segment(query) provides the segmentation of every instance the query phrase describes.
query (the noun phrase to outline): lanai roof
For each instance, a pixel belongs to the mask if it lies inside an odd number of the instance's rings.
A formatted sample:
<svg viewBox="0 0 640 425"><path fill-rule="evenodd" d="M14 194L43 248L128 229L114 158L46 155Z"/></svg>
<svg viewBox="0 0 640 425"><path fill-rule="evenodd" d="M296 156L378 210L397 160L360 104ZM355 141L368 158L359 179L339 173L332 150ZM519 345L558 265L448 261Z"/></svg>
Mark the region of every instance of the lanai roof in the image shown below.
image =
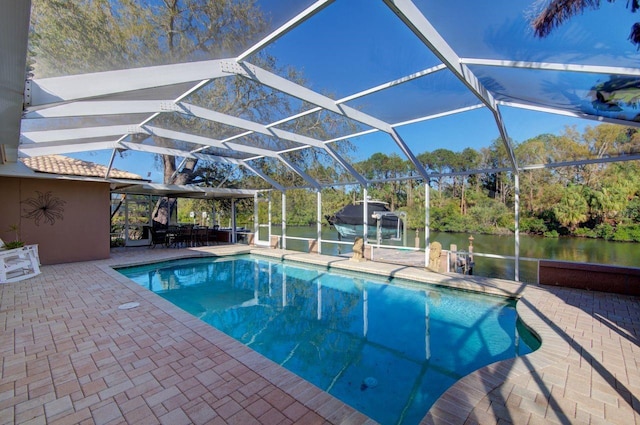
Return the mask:
<svg viewBox="0 0 640 425"><path fill-rule="evenodd" d="M10 0L0 20L0 60L3 78L0 114L0 132L4 161L13 162L22 157L95 151L121 152L126 151L152 155L160 153L228 164L250 170L264 179L267 186L282 190L293 186L321 187L338 183L368 183L338 147L347 139L357 147L382 140L389 152L399 152L412 162L416 175L427 179L430 175L415 158L417 152L447 146L447 141L429 139L429 133L416 137L411 128L423 122L455 116L463 126L468 115L491 121L507 147L511 170L527 166L515 156L509 137L510 124L504 118L504 110L521 109L638 127L636 95L640 88L639 54L626 37L636 17L622 4L608 5L572 19L546 39L535 39L528 20L534 1L518 0L447 2L423 0L380 0L256 1L270 24L265 31L225 56L191 62L45 78L24 79L29 10L28 1ZM273 92L273 96L287 103L292 110L284 114L231 115L199 105L196 95L218 79L247 79ZM333 181L311 176L292 153L311 149L338 173ZM267 50L282 69L289 67L301 72L305 82L294 82L285 75L257 66L257 54ZM300 179L290 183L277 182L262 172L260 166L265 161L296 172ZM304 124L318 117L328 117L337 125L330 139L319 138ZM201 127L197 132L180 121L167 119L171 115L185 118ZM268 115L268 121L255 118Z"/></svg>

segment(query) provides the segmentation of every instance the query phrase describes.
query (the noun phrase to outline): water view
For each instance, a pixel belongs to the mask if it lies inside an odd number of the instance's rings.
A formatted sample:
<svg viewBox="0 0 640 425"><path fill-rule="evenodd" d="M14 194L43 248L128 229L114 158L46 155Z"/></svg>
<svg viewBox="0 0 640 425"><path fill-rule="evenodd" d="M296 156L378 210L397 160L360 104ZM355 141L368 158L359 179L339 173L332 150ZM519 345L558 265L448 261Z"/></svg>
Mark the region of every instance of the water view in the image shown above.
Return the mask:
<svg viewBox="0 0 640 425"><path fill-rule="evenodd" d="M537 282L537 262L523 260L522 258L532 258L581 262L636 267L640 266L638 259L640 258L640 243L607 241L602 239L579 238L571 237L549 238L520 235L520 280L527 282ZM514 236L505 236L474 234L473 246L476 253L491 254L506 256L514 256ZM475 255L474 275L510 279L514 278L515 261L480 257ZM443 249L449 249L451 244L456 244L459 250L468 250L470 234L456 233L430 232L430 240L441 242ZM287 226L287 236L312 238L316 237L316 226ZM328 255L337 255L351 252L351 245L343 245L323 243L322 252ZM287 239L287 249L306 251L307 241ZM322 239L338 240L338 234L334 229L324 226L322 232ZM415 230L410 230L407 239L408 246L414 246ZM424 232L419 232L420 247L424 249ZM282 228L273 226L272 234L279 235ZM261 239L266 240L266 228L261 228ZM396 241L384 241L385 244L402 245Z"/></svg>

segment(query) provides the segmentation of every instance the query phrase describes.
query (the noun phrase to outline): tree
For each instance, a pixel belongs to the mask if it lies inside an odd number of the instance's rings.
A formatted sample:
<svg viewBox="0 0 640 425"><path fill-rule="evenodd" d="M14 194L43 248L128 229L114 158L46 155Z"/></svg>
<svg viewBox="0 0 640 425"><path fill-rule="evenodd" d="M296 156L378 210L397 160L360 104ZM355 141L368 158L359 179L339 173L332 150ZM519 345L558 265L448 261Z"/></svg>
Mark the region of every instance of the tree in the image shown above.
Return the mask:
<svg viewBox="0 0 640 425"><path fill-rule="evenodd" d="M559 136L552 136L544 139L546 157L544 163L553 164L553 163L587 159L589 155L588 147L584 143L581 135L574 127L566 127L564 133ZM584 178L583 170L585 166L566 167L554 168L552 172L555 179L563 184L568 182L575 183L582 183Z"/></svg>
<svg viewBox="0 0 640 425"><path fill-rule="evenodd" d="M44 77L233 57L258 40L268 29L267 20L254 0L160 0L156 1L122 0L33 0L29 63L36 78ZM214 80L184 100L197 106L259 122L270 122L309 107L249 79L231 76ZM222 140L238 133L238 129L176 112L165 112L155 118L151 124L162 127L183 129L187 132ZM181 184L206 183L202 173L197 172L203 161L189 157L179 168L176 157L162 154L158 159L164 171L164 184ZM332 134L347 125L338 118L319 114L306 116L294 121L294 125L305 128L310 137L326 136L322 140L330 139ZM256 161L257 166L281 183L300 182L300 177L277 161L268 158ZM251 62L273 72L286 75L291 81L302 82L301 74L292 69L279 69L274 58L263 52L251 56ZM277 148L280 140L253 134L235 141L267 149ZM317 162L322 153L311 148L287 153L292 159L307 165ZM156 145L188 150L203 148L189 143L152 136ZM170 214L164 206L170 207L176 203L165 199L165 205L154 212L157 222L167 223ZM208 147L203 153L228 155L244 158L242 153ZM208 164L209 170L218 165Z"/></svg>
<svg viewBox="0 0 640 425"><path fill-rule="evenodd" d="M480 160L480 154L472 148L466 148L461 152L456 155L456 161L452 168L455 172L463 172L473 170L478 168L478 164ZM460 183L460 214L465 215L467 211L467 203L465 197L466 189L465 185L468 179L476 179L475 174L471 177L462 175L463 176L454 177L454 197L455 193L456 180L459 179Z"/></svg>
<svg viewBox="0 0 640 425"><path fill-rule="evenodd" d="M537 169L529 170L520 173L520 182L523 204L523 210L533 213L539 212L544 208L545 192L546 187L551 178L551 172L547 169ZM516 148L515 153L521 165L534 165L546 163L546 149L547 141L554 136L548 135L537 136L522 143Z"/></svg>
<svg viewBox="0 0 640 425"><path fill-rule="evenodd" d="M583 191L581 186L571 185L566 188L561 200L553 209L554 212L557 219L563 226L567 227L572 231L581 223L587 219L588 205L587 201L583 195Z"/></svg>
<svg viewBox="0 0 640 425"><path fill-rule="evenodd" d="M483 186L489 191L490 197L499 199L502 203L506 205L513 191L513 187L512 180L507 172L492 172L484 175L482 179ZM500 138L494 140L489 147L481 149L481 167L489 169L502 168L510 168L506 147Z"/></svg>
<svg viewBox="0 0 640 425"><path fill-rule="evenodd" d="M366 179L373 180L377 179L381 180L396 179L407 175L409 168L408 161L403 160L400 156L394 153L390 155L378 152L373 154L366 160L355 164L355 168L363 174ZM391 180L387 182L382 182L372 185L372 196L389 203L392 211L397 208L401 195L400 190L401 186L399 180Z"/></svg>
<svg viewBox="0 0 640 425"><path fill-rule="evenodd" d="M132 0L33 0L30 59L35 77L42 77L175 63L223 57L242 50L250 40L266 28L265 20L251 0L166 0L155 2L143 2ZM258 86L242 79L231 79L216 80L189 99L192 103L225 113L255 111L262 106L275 106L272 98ZM162 155L160 159L164 172L164 184L188 184L196 177L197 159L187 159L182 168L178 170L176 156ZM175 113L164 113L154 120L153 125L187 127L196 131L220 134L221 126ZM165 199L161 208L154 211L155 221L167 224L174 201ZM194 148L187 143L154 137L155 144L186 149ZM256 58L259 65L273 65L273 61L265 55Z"/></svg>
<svg viewBox="0 0 640 425"><path fill-rule="evenodd" d="M440 148L430 152L426 152L417 156L417 158L424 166L428 172L439 174L435 179L437 183L440 197L443 195L445 181L445 177L441 174L451 172L456 162L455 160L456 154L452 151L444 148Z"/></svg>
<svg viewBox="0 0 640 425"><path fill-rule="evenodd" d="M252 0L166 0L150 2L133 0L34 0L32 12L32 32L30 41L35 60L34 70L37 77L43 77L156 65L225 57L238 52L267 27L265 19Z"/></svg>
<svg viewBox="0 0 640 425"><path fill-rule="evenodd" d="M587 9L599 9L601 2L600 0L551 0L541 12L533 19L531 24L535 32L535 36L543 38L549 35L554 28L558 27L564 22L574 16L582 13ZM640 49L640 23L636 22L632 25L629 40ZM627 6L634 14L640 7L640 0L627 0ZM611 4L616 0L606 0Z"/></svg>

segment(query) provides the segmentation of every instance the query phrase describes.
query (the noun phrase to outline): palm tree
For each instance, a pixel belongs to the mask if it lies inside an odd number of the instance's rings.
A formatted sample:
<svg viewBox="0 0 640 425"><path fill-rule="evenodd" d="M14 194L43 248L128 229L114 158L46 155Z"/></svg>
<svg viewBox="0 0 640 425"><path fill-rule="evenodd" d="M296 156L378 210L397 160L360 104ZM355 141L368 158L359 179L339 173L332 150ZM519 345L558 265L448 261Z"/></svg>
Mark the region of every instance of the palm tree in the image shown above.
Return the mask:
<svg viewBox="0 0 640 425"><path fill-rule="evenodd" d="M584 222L587 218L588 204L582 193L583 191L580 186L570 185L566 189L559 203L552 208L558 222L573 232L580 223Z"/></svg>
<svg viewBox="0 0 640 425"><path fill-rule="evenodd" d="M564 22L574 16L582 13L587 9L599 9L601 0L551 0L545 8L533 19L532 24L535 32L535 36L542 38L546 37L554 28L559 26ZM640 49L640 23L636 22L632 28L628 39ZM640 0L628 0L627 6L634 14L640 7ZM607 0L608 2L612 3L616 0Z"/></svg>

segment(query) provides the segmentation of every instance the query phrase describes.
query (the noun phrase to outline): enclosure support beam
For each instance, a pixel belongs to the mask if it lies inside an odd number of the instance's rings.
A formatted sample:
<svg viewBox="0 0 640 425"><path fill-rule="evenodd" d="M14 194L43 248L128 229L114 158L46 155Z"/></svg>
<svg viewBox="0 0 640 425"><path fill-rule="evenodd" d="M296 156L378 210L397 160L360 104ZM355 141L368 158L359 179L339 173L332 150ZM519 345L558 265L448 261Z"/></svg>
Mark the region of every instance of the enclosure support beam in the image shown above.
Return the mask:
<svg viewBox="0 0 640 425"><path fill-rule="evenodd" d="M316 189L319 190L321 189L321 185L314 179L306 173L299 167L291 161L280 155L278 155L278 159L289 168L301 177L308 183Z"/></svg>
<svg viewBox="0 0 640 425"><path fill-rule="evenodd" d="M322 239L322 234L321 236L322 230L322 195L321 190L317 190L317 253L321 255Z"/></svg>
<svg viewBox="0 0 640 425"><path fill-rule="evenodd" d="M231 217L232 221L231 226L232 226L231 241L233 244L237 243L236 224L236 199L232 197L231 202Z"/></svg>
<svg viewBox="0 0 640 425"><path fill-rule="evenodd" d="M104 178L106 179L110 177L109 176L111 170L117 153L117 149L113 149L111 154L109 163L106 170Z"/></svg>
<svg viewBox="0 0 640 425"><path fill-rule="evenodd" d="M430 180L426 179L424 184L425 186L425 248L425 267L429 267L430 245Z"/></svg>
<svg viewBox="0 0 640 425"><path fill-rule="evenodd" d="M31 80L31 98L27 108L82 99L88 99L111 95L124 92L161 87L213 79L228 75L221 67L223 61L218 60L203 61L127 69L39 79Z"/></svg>
<svg viewBox="0 0 640 425"><path fill-rule="evenodd" d="M423 178L428 179L428 175L424 167L415 156L412 150L408 147L404 141L400 136L394 128L389 133L396 143L416 169L417 171Z"/></svg>
<svg viewBox="0 0 640 425"><path fill-rule="evenodd" d="M515 240L515 272L514 281L520 281L519 272L520 241L519 234L519 220L520 196L519 173L514 173L515 193L514 205L515 213L515 234L514 232Z"/></svg>
<svg viewBox="0 0 640 425"><path fill-rule="evenodd" d="M217 223L216 213L216 209L215 205L216 203L215 199L213 199L211 205L211 210L212 224L212 228L216 229L215 228L215 227Z"/></svg>
<svg viewBox="0 0 640 425"><path fill-rule="evenodd" d="M264 173L258 168L251 165L246 162L242 161L240 164L254 173L270 184L276 189L280 191L284 191L285 190L284 186L281 185L270 177Z"/></svg>
<svg viewBox="0 0 640 425"><path fill-rule="evenodd" d="M284 190L282 193L282 222L281 243L281 247L282 249L286 249L286 193Z"/></svg>
<svg viewBox="0 0 640 425"><path fill-rule="evenodd" d="M254 195L254 226L253 232L254 230L254 236L253 238L254 244L258 245L257 244L259 237L259 202L258 193L257 191Z"/></svg>
<svg viewBox="0 0 640 425"><path fill-rule="evenodd" d="M367 185L363 186L363 239L365 246L368 242L368 190Z"/></svg>
<svg viewBox="0 0 640 425"><path fill-rule="evenodd" d="M272 32L255 44L239 55L235 60L240 61L261 50L267 46L275 42L277 39L319 12L335 0L319 0L285 23Z"/></svg>
<svg viewBox="0 0 640 425"><path fill-rule="evenodd" d="M268 241L269 247L271 243L272 229L272 192L269 192L268 197Z"/></svg>

